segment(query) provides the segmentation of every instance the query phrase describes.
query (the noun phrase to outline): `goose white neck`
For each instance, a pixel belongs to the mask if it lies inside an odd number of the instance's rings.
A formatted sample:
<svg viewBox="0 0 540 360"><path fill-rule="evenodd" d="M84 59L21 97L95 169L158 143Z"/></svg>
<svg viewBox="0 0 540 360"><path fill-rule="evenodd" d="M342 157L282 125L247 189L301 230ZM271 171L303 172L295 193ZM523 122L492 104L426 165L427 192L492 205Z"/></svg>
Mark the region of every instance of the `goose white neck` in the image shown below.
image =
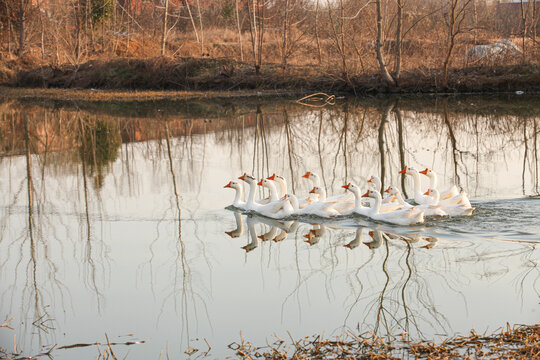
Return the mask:
<svg viewBox="0 0 540 360"><path fill-rule="evenodd" d="M251 180L251 181L248 182L250 187L247 203L248 206L250 206L254 205L254 199L256 186L255 182Z"/></svg>
<svg viewBox="0 0 540 360"><path fill-rule="evenodd" d="M375 187L377 191L381 190L382 184L380 178L376 176L372 176L372 183Z"/></svg>
<svg viewBox="0 0 540 360"><path fill-rule="evenodd" d="M364 207L361 202L361 198L359 194L357 189L353 189L350 191L354 194L355 200L355 210L359 209Z"/></svg>
<svg viewBox="0 0 540 360"><path fill-rule="evenodd" d="M281 193L281 196L283 196L287 194L287 186L286 182L283 178L275 177L275 181L279 184Z"/></svg>
<svg viewBox="0 0 540 360"><path fill-rule="evenodd" d="M373 191L373 195L369 197L371 197L375 199L375 202L372 208L372 212L377 215L380 211L381 204L382 202L382 198L379 192L377 191Z"/></svg>
<svg viewBox="0 0 540 360"><path fill-rule="evenodd" d="M293 194L289 194L289 200L294 210L295 211L299 210L299 203L297 197Z"/></svg>
<svg viewBox="0 0 540 360"><path fill-rule="evenodd" d="M395 194L393 194L394 197L395 195L398 201L401 205L407 205L407 204L404 199L400 191L398 189Z"/></svg>
<svg viewBox="0 0 540 360"><path fill-rule="evenodd" d="M431 171L429 175L428 175L430 179L430 188L432 189L436 189L437 187L437 176L435 172L433 171Z"/></svg>
<svg viewBox="0 0 540 360"><path fill-rule="evenodd" d="M319 201L325 201L327 196L326 190L325 189L320 187L320 189L317 193L319 194Z"/></svg>
<svg viewBox="0 0 540 360"><path fill-rule="evenodd" d="M243 188L239 183L238 187L233 188L237 191L236 192L235 197L233 203L234 206L236 206L238 205L240 200L242 199L243 195Z"/></svg>
<svg viewBox="0 0 540 360"><path fill-rule="evenodd" d="M268 181L262 185L266 187L269 189L270 193L270 199L271 201L275 201L278 200L278 196L276 187L275 186L272 182Z"/></svg>
<svg viewBox="0 0 540 360"><path fill-rule="evenodd" d="M437 205L439 203L440 199L440 194L438 190L432 188L430 192L430 193L433 198L432 206L433 205Z"/></svg>
<svg viewBox="0 0 540 360"><path fill-rule="evenodd" d="M315 186L319 187L320 185L320 179L318 175L313 173L310 174L310 179L311 179L314 185Z"/></svg>

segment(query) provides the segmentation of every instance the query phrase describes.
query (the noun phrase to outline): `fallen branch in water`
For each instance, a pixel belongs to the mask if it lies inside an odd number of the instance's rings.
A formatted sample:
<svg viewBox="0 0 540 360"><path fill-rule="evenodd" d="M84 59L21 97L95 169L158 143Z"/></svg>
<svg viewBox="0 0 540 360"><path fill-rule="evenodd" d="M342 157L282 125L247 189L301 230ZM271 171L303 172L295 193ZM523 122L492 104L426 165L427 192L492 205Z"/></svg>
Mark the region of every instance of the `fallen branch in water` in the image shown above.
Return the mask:
<svg viewBox="0 0 540 360"><path fill-rule="evenodd" d="M11 319L5 321L2 325L0 325L1 328L8 328L12 330L14 329L8 324L13 320L13 318L9 318Z"/></svg>

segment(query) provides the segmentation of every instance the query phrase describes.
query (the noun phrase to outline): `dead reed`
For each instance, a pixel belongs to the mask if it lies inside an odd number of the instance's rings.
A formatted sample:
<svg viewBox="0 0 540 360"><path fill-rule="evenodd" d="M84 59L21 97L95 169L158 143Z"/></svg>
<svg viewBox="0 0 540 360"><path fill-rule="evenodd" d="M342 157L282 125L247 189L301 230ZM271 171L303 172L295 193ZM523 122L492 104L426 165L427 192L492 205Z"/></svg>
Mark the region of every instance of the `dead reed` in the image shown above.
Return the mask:
<svg viewBox="0 0 540 360"><path fill-rule="evenodd" d="M511 328L508 324L507 328L491 335L479 335L473 329L469 335L450 338L439 343L424 340L416 342L406 340L404 334L400 340L390 341L371 333L356 335L349 331L334 339L328 339L321 335L316 335L296 340L292 338L288 342L273 334L274 341L264 346L257 346L241 338L240 342L234 342L228 346L236 352L237 356L244 359L292 359L296 360L315 359L397 359L405 358L426 359L432 360L465 358L470 359L540 359L540 325L516 325Z"/></svg>

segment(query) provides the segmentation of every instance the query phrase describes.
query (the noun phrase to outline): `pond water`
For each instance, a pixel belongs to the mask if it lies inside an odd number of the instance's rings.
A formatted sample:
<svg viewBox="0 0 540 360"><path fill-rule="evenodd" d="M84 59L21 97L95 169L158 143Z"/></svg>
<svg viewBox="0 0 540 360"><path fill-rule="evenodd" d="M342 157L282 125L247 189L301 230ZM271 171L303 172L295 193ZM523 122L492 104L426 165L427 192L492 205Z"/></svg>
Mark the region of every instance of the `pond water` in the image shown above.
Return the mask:
<svg viewBox="0 0 540 360"><path fill-rule="evenodd" d="M291 100L251 99L105 104L18 100L0 101L0 320L14 319L0 331L0 346L11 352L15 342L24 356L37 355L56 344L54 359L95 358L105 351L108 337L118 358L141 359L176 358L201 356L210 347L209 358L224 358L236 354L226 346L242 338L260 346L275 340L274 335L286 340L321 333L331 337L349 331L360 333L368 331L390 338L406 333L410 339L440 339L471 331L493 332L509 323L538 323L540 218L538 139L540 128L540 97L487 97L341 100L322 108L300 105ZM307 193L311 186L301 175L310 170L319 174L329 194L342 193L341 185L353 180L364 190L371 175L382 177L384 187L392 183L412 194L412 183L397 173L404 165L434 168L443 189L454 183L468 192L475 210L473 216L431 219L418 226L392 226L356 217L321 222L314 219L280 222L230 211L234 193L223 186L246 171L258 178L276 173L284 175L295 194ZM308 242L304 236L314 228L317 235Z"/></svg>

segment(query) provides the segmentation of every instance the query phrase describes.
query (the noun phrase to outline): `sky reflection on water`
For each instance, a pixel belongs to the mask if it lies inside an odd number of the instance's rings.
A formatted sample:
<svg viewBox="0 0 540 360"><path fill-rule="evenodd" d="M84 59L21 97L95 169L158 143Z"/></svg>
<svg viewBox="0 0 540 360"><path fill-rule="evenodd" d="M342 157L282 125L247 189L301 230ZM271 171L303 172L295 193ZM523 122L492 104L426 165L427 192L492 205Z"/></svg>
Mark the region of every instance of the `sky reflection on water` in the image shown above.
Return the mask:
<svg viewBox="0 0 540 360"><path fill-rule="evenodd" d="M171 356L180 356L191 345L205 352L207 339L216 358L235 354L225 346L243 336L260 345L273 334L299 337L316 333L337 334L344 330L373 331L382 336L396 336L405 331L413 338L449 336L471 330L493 331L507 323L538 323L538 256L540 201L538 195L538 117L534 116L540 109L534 99L520 106L514 101L492 101L474 99L455 101L442 99L425 105L405 101L370 104L353 101L322 109L304 108L287 102L208 107L164 108L160 119L146 103L143 115L91 108L74 109L64 105L1 103L0 220L0 316L13 318L13 330L0 328L0 346L12 348L13 333L26 355L36 355L44 345L105 342L105 333L115 342L146 340L144 344L114 347L119 359L129 351L128 359L157 358L168 346ZM319 173L329 193L336 193L351 179L363 188L371 175L380 175L384 185L397 184L412 192L411 184L397 174L404 164L436 169L442 189L455 182L468 192L476 209L473 217L430 220L420 226L404 227L379 224L356 216L322 223L309 220L282 223L255 216L242 215L226 209L234 195L222 186L246 170L259 178L275 172L285 175L294 193L307 193L310 184L300 177L307 169ZM97 357L96 345L68 350L56 350L54 358ZM464 105L475 102L482 111L467 112Z"/></svg>

